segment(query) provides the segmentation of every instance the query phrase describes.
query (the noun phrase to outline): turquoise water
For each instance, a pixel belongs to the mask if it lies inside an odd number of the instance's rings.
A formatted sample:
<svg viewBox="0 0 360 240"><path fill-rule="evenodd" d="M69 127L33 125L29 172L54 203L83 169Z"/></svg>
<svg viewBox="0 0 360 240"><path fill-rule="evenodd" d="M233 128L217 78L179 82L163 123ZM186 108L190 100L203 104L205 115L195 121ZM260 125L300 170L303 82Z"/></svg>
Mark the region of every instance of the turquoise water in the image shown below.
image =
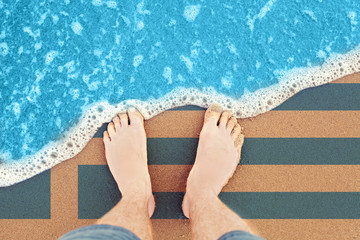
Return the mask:
<svg viewBox="0 0 360 240"><path fill-rule="evenodd" d="M26 176L52 166L51 161L58 162L78 152L73 150L59 154L56 141L65 141L69 148L77 144L75 139L71 140L67 131L76 126L91 107L100 102L104 102L116 107L120 103L125 109L127 105L134 105L141 109L146 118L177 105L192 104L206 106L213 101L218 101L226 108L234 110L238 116L245 117L268 110L306 86L324 83L337 78L342 74L354 72L354 67L341 62L331 74L313 79L295 78L291 81L291 88L285 84L280 87L288 73L305 73L309 70L323 65L333 56L339 56L357 48L360 42L360 3L355 0L307 0L287 1L283 0L211 1L76 1L72 0L58 1L42 0L16 1L0 0L0 120L2 124L0 131L0 155L4 165L18 163L30 158L19 170ZM92 116L93 120L100 119L106 104L102 104ZM270 89L272 95L259 101L259 92L264 89ZM86 141L98 125L91 123L92 130L83 135ZM246 101L238 100L253 93L256 98L247 97ZM31 164L30 170L20 169ZM0 182L12 182L0 177ZM42 150L41 157L33 157ZM43 150L50 145L52 150ZM202 99L193 97L200 94Z"/></svg>

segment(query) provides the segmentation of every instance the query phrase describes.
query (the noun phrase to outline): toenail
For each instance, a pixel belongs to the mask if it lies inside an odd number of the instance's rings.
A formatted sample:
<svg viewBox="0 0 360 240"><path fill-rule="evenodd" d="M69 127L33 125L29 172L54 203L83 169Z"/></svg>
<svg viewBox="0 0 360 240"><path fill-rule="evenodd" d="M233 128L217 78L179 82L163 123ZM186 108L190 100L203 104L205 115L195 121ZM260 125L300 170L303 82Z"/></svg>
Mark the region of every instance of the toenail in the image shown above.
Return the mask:
<svg viewBox="0 0 360 240"><path fill-rule="evenodd" d="M130 112L135 112L137 110L133 107L129 107L128 110Z"/></svg>

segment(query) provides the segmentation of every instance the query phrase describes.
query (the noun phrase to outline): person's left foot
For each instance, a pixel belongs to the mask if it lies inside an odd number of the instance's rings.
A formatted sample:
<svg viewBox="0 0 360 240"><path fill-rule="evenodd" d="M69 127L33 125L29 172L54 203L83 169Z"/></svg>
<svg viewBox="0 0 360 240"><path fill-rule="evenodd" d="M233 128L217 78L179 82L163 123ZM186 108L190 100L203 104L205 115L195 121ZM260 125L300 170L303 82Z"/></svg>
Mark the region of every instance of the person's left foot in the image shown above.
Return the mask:
<svg viewBox="0 0 360 240"><path fill-rule="evenodd" d="M147 163L147 156L146 135L144 127L144 119L140 112L133 108L130 108L127 114L125 113L120 114L114 118L112 122L108 124L107 132L105 130L103 139L105 147L105 155L111 172L121 192L123 197L136 197L138 199L145 198L148 203L148 207L149 215L152 216L155 208L155 202L152 193L150 178Z"/></svg>

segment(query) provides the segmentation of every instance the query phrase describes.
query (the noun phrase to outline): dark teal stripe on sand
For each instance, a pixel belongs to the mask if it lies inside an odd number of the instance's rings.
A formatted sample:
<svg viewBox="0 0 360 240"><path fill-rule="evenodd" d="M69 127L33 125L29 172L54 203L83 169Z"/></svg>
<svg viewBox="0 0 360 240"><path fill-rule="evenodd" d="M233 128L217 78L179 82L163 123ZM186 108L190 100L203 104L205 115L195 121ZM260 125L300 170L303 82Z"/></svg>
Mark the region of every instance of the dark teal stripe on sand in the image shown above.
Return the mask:
<svg viewBox="0 0 360 240"><path fill-rule="evenodd" d="M3 188L0 188L0 219L50 219L50 173L50 169L30 179L12 186Z"/></svg>
<svg viewBox="0 0 360 240"><path fill-rule="evenodd" d="M300 164L329 165L337 164L346 165L356 165L360 164L360 138L246 138L244 143L241 160L241 164L264 165L302 165ZM148 138L148 152L149 164L163 164L186 165L193 164L195 159L198 140L197 138Z"/></svg>
<svg viewBox="0 0 360 240"><path fill-rule="evenodd" d="M298 93L274 109L272 110L317 110L321 111L328 110L360 110L360 84L355 83L347 84L342 84L327 84L320 86L303 90ZM189 111L194 110L203 110L205 109L195 106L186 106L182 107L176 108L170 110L184 111L185 110Z"/></svg>
<svg viewBox="0 0 360 240"><path fill-rule="evenodd" d="M321 111L326 110L360 110L360 84L352 83L354 84L326 84L318 87L310 88L304 90L298 93L273 110L317 110Z"/></svg>
<svg viewBox="0 0 360 240"><path fill-rule="evenodd" d="M232 209L244 218L249 219L360 219L360 192L354 192L269 192L227 192L220 194L220 198ZM120 200L121 196L107 166L99 165L80 165L78 169L79 173L78 192L79 196L78 209L78 215L79 219L94 219L99 218L108 211ZM182 200L184 193L157 192L155 195L157 207L153 216L154 219L180 219L184 218L181 209Z"/></svg>
<svg viewBox="0 0 360 240"><path fill-rule="evenodd" d="M104 165L78 165L78 219L94 219L99 218L103 215L117 203L121 197L121 194L117 188L117 185L112 176L108 166Z"/></svg>
<svg viewBox="0 0 360 240"><path fill-rule="evenodd" d="M242 157L241 164L262 165L356 165L360 164L360 138L246 138L242 150Z"/></svg>
<svg viewBox="0 0 360 240"><path fill-rule="evenodd" d="M350 164L360 164L360 138L245 138L241 159L241 164L246 165L310 165L321 165L323 164L328 165L339 164L343 165ZM198 140L197 138L148 138L148 152L149 164L180 165L186 165L193 164L195 159Z"/></svg>

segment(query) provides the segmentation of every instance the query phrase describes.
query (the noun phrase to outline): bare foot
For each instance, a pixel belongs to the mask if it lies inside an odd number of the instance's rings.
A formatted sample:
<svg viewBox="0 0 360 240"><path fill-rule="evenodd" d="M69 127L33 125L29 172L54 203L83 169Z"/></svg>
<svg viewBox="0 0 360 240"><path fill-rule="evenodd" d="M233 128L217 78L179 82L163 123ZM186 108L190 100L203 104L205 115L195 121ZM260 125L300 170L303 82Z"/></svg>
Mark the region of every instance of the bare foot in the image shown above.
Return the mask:
<svg viewBox="0 0 360 240"><path fill-rule="evenodd" d="M140 112L133 108L129 108L128 113L122 113L115 117L112 122L108 124L108 129L104 133L103 139L105 146L105 155L111 172L121 192L123 197L129 197L148 201L148 206L149 216L151 217L155 208L155 202L152 193L150 178L147 163L147 156L146 135L144 127L144 119Z"/></svg>
<svg viewBox="0 0 360 240"><path fill-rule="evenodd" d="M226 184L233 174L239 162L241 149L244 139L244 135L241 134L241 128L236 119L230 111L222 111L222 108L218 105L212 104L205 114L204 124L200 135L195 164L194 165L188 177L186 192L183 203L183 211L185 216L189 218L189 209L192 199L205 194L218 195L223 187Z"/></svg>

